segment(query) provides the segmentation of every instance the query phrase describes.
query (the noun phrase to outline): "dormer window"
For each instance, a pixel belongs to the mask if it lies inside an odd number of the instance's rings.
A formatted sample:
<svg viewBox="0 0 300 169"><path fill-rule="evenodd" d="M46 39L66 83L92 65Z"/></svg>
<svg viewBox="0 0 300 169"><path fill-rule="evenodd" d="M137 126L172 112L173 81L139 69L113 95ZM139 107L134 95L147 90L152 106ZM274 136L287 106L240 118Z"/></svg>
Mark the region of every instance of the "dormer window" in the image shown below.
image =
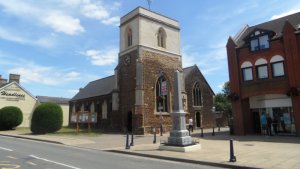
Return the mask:
<svg viewBox="0 0 300 169"><path fill-rule="evenodd" d="M250 48L252 52L261 50L266 49L270 48L269 47L269 34L272 32L267 32L259 30L256 30L256 31L251 34L250 34L249 38L250 44Z"/></svg>

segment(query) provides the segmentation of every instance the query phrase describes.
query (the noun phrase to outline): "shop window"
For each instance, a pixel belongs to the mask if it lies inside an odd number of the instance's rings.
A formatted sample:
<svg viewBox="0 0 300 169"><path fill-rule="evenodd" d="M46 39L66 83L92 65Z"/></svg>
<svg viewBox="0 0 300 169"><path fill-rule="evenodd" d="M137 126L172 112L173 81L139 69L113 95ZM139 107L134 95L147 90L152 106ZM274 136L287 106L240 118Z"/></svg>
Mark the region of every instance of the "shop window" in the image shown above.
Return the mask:
<svg viewBox="0 0 300 169"><path fill-rule="evenodd" d="M193 106L202 106L202 96L200 86L198 82L196 82L193 88Z"/></svg>
<svg viewBox="0 0 300 169"><path fill-rule="evenodd" d="M168 112L168 86L166 78L162 75L163 76L160 76L156 84L156 111L159 112Z"/></svg>

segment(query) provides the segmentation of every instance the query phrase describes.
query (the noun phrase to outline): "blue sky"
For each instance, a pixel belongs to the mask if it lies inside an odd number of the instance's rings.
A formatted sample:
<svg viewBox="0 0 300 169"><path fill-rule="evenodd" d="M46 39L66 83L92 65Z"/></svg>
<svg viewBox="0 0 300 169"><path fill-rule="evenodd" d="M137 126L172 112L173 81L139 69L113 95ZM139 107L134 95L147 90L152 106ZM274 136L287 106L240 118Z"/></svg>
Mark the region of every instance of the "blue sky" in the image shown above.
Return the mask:
<svg viewBox="0 0 300 169"><path fill-rule="evenodd" d="M21 74L21 85L34 95L65 97L71 98L77 93L79 88L85 86L88 82L111 75L116 66L119 48L119 18L139 6L148 7L147 0L45 0L41 1L33 0L0 0L0 75L4 78L8 78L9 73ZM180 0L152 0L151 10L175 19L179 21L181 29L181 51L184 67L191 66L197 64L215 93L220 92L224 83L228 80L227 58L225 45L229 36L234 36L241 28L247 24L251 26L282 16L300 11L300 0L294 0L269 0L265 1L257 0L242 1L238 0L190 0L186 1Z"/></svg>

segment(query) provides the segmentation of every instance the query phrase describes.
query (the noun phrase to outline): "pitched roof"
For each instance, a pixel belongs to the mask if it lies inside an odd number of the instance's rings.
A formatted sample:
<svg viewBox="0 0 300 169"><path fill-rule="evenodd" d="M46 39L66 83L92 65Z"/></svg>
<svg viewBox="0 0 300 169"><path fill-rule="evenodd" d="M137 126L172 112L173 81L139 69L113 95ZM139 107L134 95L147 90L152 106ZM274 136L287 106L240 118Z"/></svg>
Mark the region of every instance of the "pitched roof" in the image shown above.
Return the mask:
<svg viewBox="0 0 300 169"><path fill-rule="evenodd" d="M18 83L16 81L12 81L12 82L7 83L1 86L0 85L0 90L3 89L4 89L12 85L16 85L17 86L21 89L31 97L36 100L37 100L31 93L24 88Z"/></svg>
<svg viewBox="0 0 300 169"><path fill-rule="evenodd" d="M207 83L206 79L201 72L197 65L196 64L194 65L189 67L183 68L184 77L185 81L186 79L194 70L198 71L203 78L205 83L206 83L213 94L214 96L215 94L208 82Z"/></svg>
<svg viewBox="0 0 300 169"><path fill-rule="evenodd" d="M115 76L113 75L108 77L107 77L90 82L73 97L70 101L78 100L97 96L106 95L112 92L114 87L115 81Z"/></svg>
<svg viewBox="0 0 300 169"><path fill-rule="evenodd" d="M41 96L36 96L36 97L40 103L46 103L48 102L60 104L68 104L68 103L70 99L68 98L57 97Z"/></svg>
<svg viewBox="0 0 300 169"><path fill-rule="evenodd" d="M293 14L280 18L266 22L253 26L247 28L239 37L239 38L234 40L236 40L237 47L243 47L245 44L244 38L250 34L252 32L257 29L266 30L274 32L276 34L270 39L276 39L282 37L282 33L285 22L287 21L297 30L299 26L300 22L300 12Z"/></svg>

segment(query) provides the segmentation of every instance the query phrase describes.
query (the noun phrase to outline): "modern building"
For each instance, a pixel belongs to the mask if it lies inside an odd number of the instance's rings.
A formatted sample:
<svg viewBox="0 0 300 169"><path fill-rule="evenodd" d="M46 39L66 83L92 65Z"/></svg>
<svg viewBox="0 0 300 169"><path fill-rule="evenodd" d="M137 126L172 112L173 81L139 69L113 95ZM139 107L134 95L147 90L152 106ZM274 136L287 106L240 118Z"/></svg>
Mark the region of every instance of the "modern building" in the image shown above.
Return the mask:
<svg viewBox="0 0 300 169"><path fill-rule="evenodd" d="M234 133L239 134L265 133L264 121L262 124L261 117L269 116L273 119L272 126L273 135L277 128L278 134L287 135L295 135L300 136L300 57L300 12L281 18L269 21L253 26L246 26L234 37L229 37L227 44L227 52L231 95L233 110L233 123Z"/></svg>
<svg viewBox="0 0 300 169"><path fill-rule="evenodd" d="M64 120L63 123L64 126L68 126L69 118L69 108L68 103L69 99L61 98L50 97L40 96L36 97L34 96L28 91L20 85L20 75L15 74L11 74L10 73L9 78L8 82L7 79L3 79L1 75L0 76L0 110L2 107L11 106L15 106L21 109L23 114L23 122L17 127L30 127L31 122L32 114L37 106L42 103L48 102L52 102L56 103L62 107L63 111Z"/></svg>
<svg viewBox="0 0 300 169"><path fill-rule="evenodd" d="M174 73L176 69L182 72L182 87L184 109L194 120L195 126L202 127L211 127L215 126L215 117L212 111L214 93L196 65L188 68L183 69L180 48L180 29L178 21L140 7L138 7L121 18L120 27L120 48L118 62L114 75L93 81L79 91L70 101L70 121L76 121L76 112L89 112L97 116L96 127L105 129L121 131L131 131L142 134L152 132L153 127L159 128L162 123L165 131L169 130L171 126L171 115L173 107L173 91Z"/></svg>

